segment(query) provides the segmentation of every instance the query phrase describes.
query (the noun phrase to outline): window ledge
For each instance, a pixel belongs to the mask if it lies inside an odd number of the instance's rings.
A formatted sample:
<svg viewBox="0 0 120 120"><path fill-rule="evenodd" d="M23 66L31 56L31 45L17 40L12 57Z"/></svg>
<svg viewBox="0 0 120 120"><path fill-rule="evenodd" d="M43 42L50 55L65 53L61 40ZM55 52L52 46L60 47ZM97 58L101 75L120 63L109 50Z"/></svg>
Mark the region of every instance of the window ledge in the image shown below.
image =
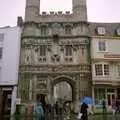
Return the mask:
<svg viewBox="0 0 120 120"><path fill-rule="evenodd" d="M110 53L107 51L97 51L97 53Z"/></svg>

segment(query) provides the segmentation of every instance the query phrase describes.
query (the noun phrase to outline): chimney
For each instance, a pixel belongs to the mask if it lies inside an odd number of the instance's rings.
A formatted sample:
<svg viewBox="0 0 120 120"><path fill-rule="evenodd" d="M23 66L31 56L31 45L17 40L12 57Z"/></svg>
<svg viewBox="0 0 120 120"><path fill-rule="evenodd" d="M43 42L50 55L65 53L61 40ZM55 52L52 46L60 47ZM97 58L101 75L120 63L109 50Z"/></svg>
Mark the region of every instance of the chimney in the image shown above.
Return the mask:
<svg viewBox="0 0 120 120"><path fill-rule="evenodd" d="M23 23L23 20L21 16L18 16L17 21L17 26L22 27Z"/></svg>

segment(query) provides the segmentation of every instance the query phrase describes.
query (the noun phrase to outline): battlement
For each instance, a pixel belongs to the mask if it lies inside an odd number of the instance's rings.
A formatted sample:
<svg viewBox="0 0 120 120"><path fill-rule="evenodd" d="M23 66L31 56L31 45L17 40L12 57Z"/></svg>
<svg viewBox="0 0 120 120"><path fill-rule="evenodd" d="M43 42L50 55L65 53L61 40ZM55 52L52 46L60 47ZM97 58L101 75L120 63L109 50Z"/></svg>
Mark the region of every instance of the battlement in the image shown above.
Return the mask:
<svg viewBox="0 0 120 120"><path fill-rule="evenodd" d="M73 14L69 11L65 11L65 14L63 11L59 11L55 12L56 11L51 11L48 13L44 11L39 15L42 16L60 16L69 15Z"/></svg>
<svg viewBox="0 0 120 120"><path fill-rule="evenodd" d="M40 0L27 0L25 14L25 21L29 21L42 22L42 21L47 22L55 22L60 21L58 22L62 21L60 22L65 21L63 22L67 21L65 22L72 21L87 21L87 13L86 4L86 0L71 0L73 1L72 4L73 4L72 11L64 11L66 12L59 11L55 12L57 11L52 11L48 12L44 11L40 11Z"/></svg>

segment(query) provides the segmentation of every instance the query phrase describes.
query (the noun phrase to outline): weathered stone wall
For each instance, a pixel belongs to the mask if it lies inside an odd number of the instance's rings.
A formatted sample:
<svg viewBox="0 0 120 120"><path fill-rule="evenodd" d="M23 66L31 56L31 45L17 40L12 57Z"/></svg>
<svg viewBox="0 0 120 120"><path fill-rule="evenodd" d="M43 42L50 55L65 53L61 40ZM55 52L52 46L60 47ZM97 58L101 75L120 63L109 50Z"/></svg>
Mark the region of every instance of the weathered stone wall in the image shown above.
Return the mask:
<svg viewBox="0 0 120 120"><path fill-rule="evenodd" d="M39 11L39 0L27 0L26 10L25 21L23 28L22 38L21 45L21 57L20 62L19 81L20 83L19 88L20 94L22 101L26 101L31 100L36 101L36 94L45 94L48 98L52 99L53 93L53 88L55 84L62 81L66 81L72 86L73 94L73 101L77 101L85 95L90 94L91 88L91 74L89 52L89 33L88 28L87 17L86 0L73 0L73 13L69 13L63 14L60 12L55 14L52 12L49 14L43 12L40 16ZM45 46L46 53L45 56L40 56L40 49L41 44ZM66 56L65 51L66 53L66 46L70 46L72 53L70 56ZM66 32L66 26L69 26L70 33L68 35ZM42 34L43 31L40 30L45 27L45 35ZM52 60L55 59L56 61Z"/></svg>

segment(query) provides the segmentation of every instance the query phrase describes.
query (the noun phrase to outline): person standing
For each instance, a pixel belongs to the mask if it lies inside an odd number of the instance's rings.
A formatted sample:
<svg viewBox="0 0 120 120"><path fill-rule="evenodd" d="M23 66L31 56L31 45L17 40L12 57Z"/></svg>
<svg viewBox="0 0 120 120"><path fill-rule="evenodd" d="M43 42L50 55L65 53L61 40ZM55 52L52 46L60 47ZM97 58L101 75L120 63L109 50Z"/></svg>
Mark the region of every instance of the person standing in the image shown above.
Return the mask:
<svg viewBox="0 0 120 120"><path fill-rule="evenodd" d="M34 111L35 115L35 120L44 120L45 115L44 117L44 111L41 103L38 103L37 106L36 106Z"/></svg>
<svg viewBox="0 0 120 120"><path fill-rule="evenodd" d="M106 113L106 108L107 110L106 106L106 102L104 98L102 101L103 113Z"/></svg>
<svg viewBox="0 0 120 120"><path fill-rule="evenodd" d="M113 115L115 115L116 107L116 102L117 101L113 100L111 105L112 109Z"/></svg>
<svg viewBox="0 0 120 120"><path fill-rule="evenodd" d="M88 116L87 112L88 106L87 104L83 102L81 106L81 107L80 113L82 113L81 120L88 120Z"/></svg>
<svg viewBox="0 0 120 120"><path fill-rule="evenodd" d="M116 100L116 109L115 114L120 113L120 102L117 98Z"/></svg>
<svg viewBox="0 0 120 120"><path fill-rule="evenodd" d="M56 101L55 106L55 112L57 116L59 113L59 105L58 101Z"/></svg>

